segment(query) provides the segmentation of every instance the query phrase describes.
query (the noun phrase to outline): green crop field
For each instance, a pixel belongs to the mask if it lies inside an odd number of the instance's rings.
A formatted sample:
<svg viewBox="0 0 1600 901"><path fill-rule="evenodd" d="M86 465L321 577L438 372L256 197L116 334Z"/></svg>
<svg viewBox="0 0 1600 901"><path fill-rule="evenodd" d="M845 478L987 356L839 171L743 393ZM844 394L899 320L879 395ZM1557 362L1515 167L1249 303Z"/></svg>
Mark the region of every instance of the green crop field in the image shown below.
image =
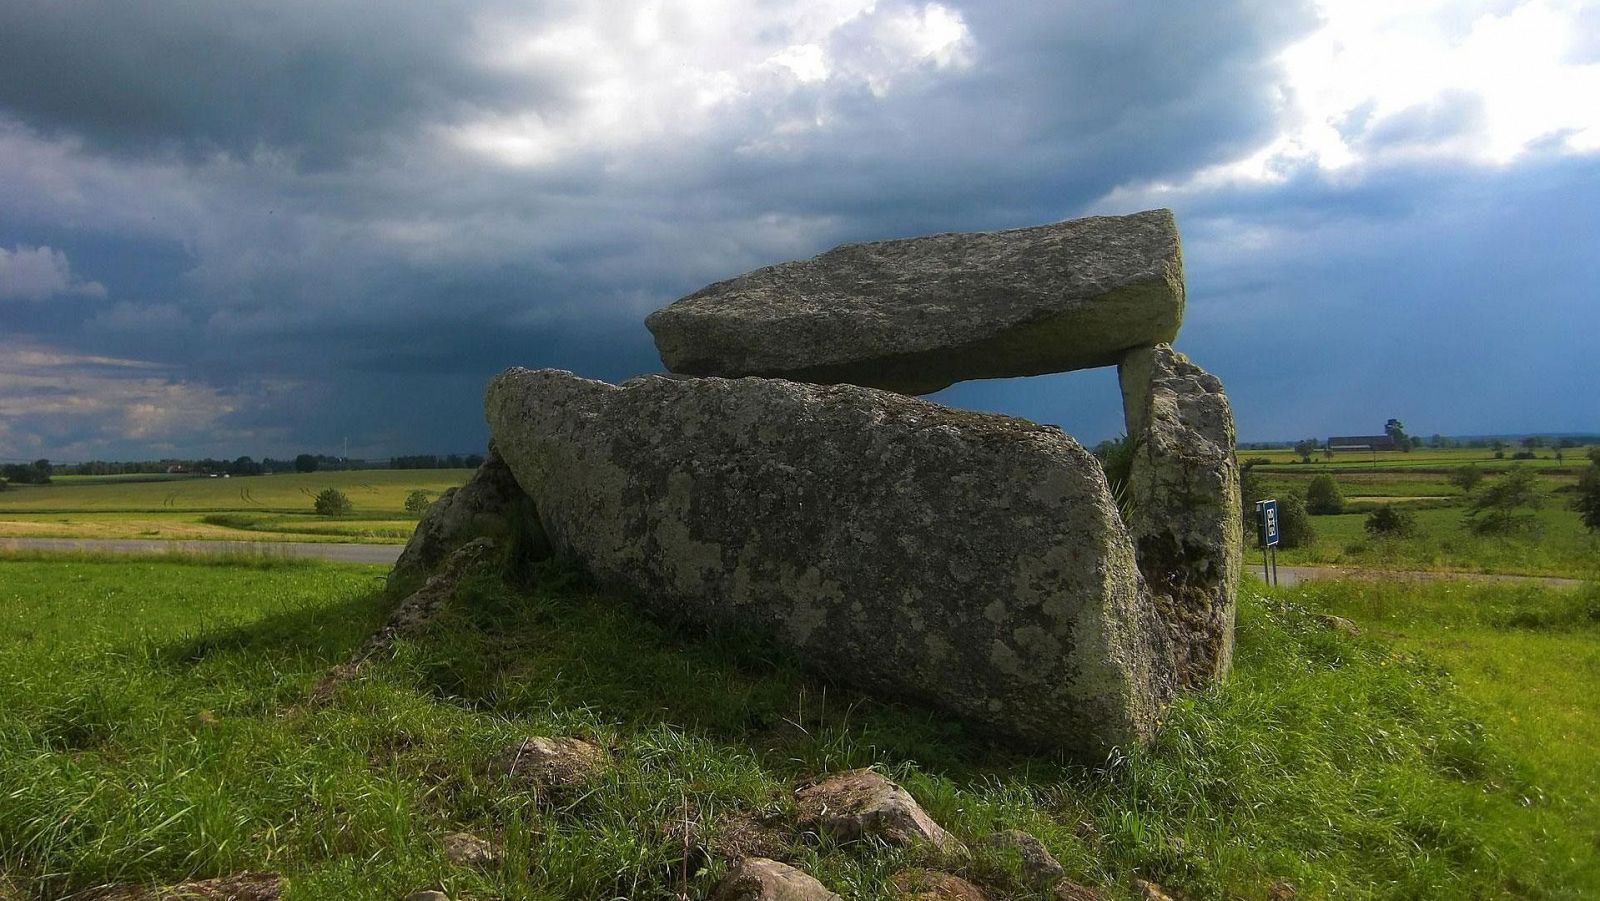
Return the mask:
<svg viewBox="0 0 1600 901"><path fill-rule="evenodd" d="M1045 898L1019 881L1016 865L982 842L994 830L1019 827L1040 836L1074 879L1121 898L1138 875L1195 898L1264 898L1270 885L1286 880L1305 898L1595 897L1600 889L1597 783L1600 593L1335 585L1273 597L1245 586L1234 675L1225 686L1175 705L1157 744L1086 764L988 741L931 712L868 698L808 676L797 660L740 636L689 634L647 622L627 601L590 590L570 571L549 565L515 587L488 573L467 583L456 606L319 706L306 701L310 688L383 619L382 570L298 562L0 557L0 897L45 900L103 885L157 885L254 869L283 873L289 899L394 899L436 885L458 898L701 898L725 867L716 842L758 823L769 846L850 899L888 898L890 875L906 865L937 864L981 883L997 900ZM864 765L886 769L973 852L948 859L876 845L838 845L793 830L793 787L816 775ZM582 794L544 798L485 769L495 753L530 734L584 736L610 749L610 768ZM498 843L505 862L480 870L449 864L438 839L461 829ZM1359 620L1369 634L1352 638L1318 621L1322 609Z"/></svg>
<svg viewBox="0 0 1600 901"><path fill-rule="evenodd" d="M361 470L223 478L147 476L131 477L60 477L43 486L18 485L0 493L0 536L99 538L135 538L403 542L415 526L415 517L404 510L405 498L416 489L434 495L465 482L472 471L463 470ZM346 517L321 517L313 513L313 497L326 488L337 488L350 498L354 511Z"/></svg>
<svg viewBox="0 0 1600 901"><path fill-rule="evenodd" d="M1585 448L1566 448L1558 466L1550 448L1538 450L1550 460L1495 460L1487 450L1446 450L1380 454L1380 463L1298 463L1287 451L1274 455L1242 450L1239 455L1262 496L1304 495L1313 479L1331 476L1346 502L1344 513L1308 517L1315 537L1309 545L1280 550L1279 561L1288 564L1590 578L1600 577L1600 536L1586 530L1572 504L1579 477L1590 462ZM1517 469L1534 473L1538 507L1518 511L1527 517L1528 528L1484 535L1469 527L1468 510L1474 498ZM1387 503L1410 512L1416 526L1411 534L1388 536L1370 534L1365 527L1369 514ZM1470 494L1451 482L1451 476L1470 464L1483 475L1482 483ZM1262 463L1261 455L1283 462ZM1249 562L1259 561L1252 551Z"/></svg>

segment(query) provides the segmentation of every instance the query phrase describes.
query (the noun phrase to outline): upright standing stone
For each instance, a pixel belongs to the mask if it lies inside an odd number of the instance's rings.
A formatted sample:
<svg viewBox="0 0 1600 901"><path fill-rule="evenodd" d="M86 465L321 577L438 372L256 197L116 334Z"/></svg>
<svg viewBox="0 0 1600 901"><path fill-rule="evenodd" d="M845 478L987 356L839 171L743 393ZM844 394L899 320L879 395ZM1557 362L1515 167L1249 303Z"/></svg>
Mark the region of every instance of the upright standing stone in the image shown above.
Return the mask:
<svg viewBox="0 0 1600 901"><path fill-rule="evenodd" d="M1093 756L1150 738L1172 686L1164 634L1141 590L1131 545L1096 459L1059 430L1004 416L959 411L889 392L765 379L637 379L619 387L557 371L512 369L491 382L485 404L494 443L533 502L554 549L578 557L599 581L678 618L757 629L796 650L813 665L847 682L926 700L1005 734Z"/></svg>
<svg viewBox="0 0 1600 901"><path fill-rule="evenodd" d="M1204 687L1227 673L1231 662L1237 588L1242 552L1238 469L1235 457L1235 428L1230 406L1220 381L1165 344L1128 351L1119 367L1128 437L1137 443L1129 483L1131 506L1126 522L1135 544L1138 561L1161 617L1167 623L1180 684L1192 688Z"/></svg>
<svg viewBox="0 0 1600 901"><path fill-rule="evenodd" d="M764 376L823 384L847 383L917 394L929 393L961 380L1024 376L1111 365L1129 348L1174 340L1185 308L1181 248L1172 212L1155 210L1125 216L1095 217L994 233L957 233L841 246L811 259L770 266L705 288L651 315L646 321L668 370L689 375Z"/></svg>

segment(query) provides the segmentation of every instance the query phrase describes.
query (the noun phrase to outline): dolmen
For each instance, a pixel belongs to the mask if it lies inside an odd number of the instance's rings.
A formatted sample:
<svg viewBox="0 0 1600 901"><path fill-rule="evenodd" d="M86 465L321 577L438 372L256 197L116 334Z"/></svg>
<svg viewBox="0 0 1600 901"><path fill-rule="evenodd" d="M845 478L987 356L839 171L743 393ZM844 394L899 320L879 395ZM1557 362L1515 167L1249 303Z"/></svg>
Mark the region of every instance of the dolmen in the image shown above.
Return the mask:
<svg viewBox="0 0 1600 901"><path fill-rule="evenodd" d="M485 398L492 450L474 482L431 507L396 567L396 577L418 576L443 554L511 515L538 533L520 546L576 559L603 585L673 619L752 631L788 647L817 670L863 689L926 702L1000 735L1087 758L1151 740L1172 697L1221 680L1229 668L1242 539L1232 413L1220 382L1170 347L1183 320L1185 296L1179 235L1170 210L1012 230L844 245L812 259L768 267L704 288L646 319L670 375L645 376L615 386L554 370L511 369L491 381ZM1134 462L1119 500L1098 460L1060 429L1012 417L953 409L916 397L962 380L1038 374L1117 364Z"/></svg>

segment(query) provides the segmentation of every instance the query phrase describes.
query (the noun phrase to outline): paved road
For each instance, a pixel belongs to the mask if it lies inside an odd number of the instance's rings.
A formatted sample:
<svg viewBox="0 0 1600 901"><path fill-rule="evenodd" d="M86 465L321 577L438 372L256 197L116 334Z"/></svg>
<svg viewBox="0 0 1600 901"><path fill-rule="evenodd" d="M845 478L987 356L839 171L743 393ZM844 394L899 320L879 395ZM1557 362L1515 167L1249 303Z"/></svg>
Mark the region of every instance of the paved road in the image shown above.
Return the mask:
<svg viewBox="0 0 1600 901"><path fill-rule="evenodd" d="M343 562L390 565L397 559L402 549L399 545L350 544L297 542L209 541L142 539L69 539L0 537L0 549L126 553L263 553Z"/></svg>
<svg viewBox="0 0 1600 901"><path fill-rule="evenodd" d="M280 542L217 541L8 538L0 537L0 549L55 550L124 553L245 553L264 552L342 562L390 565L399 557L402 547L394 545ZM1551 587L1574 588L1585 584L1580 580L1550 577L1410 571L1391 571L1315 566L1280 566L1277 571L1282 586L1293 586L1309 581L1344 579L1435 581L1450 580L1520 584L1537 584ZM1244 570L1259 577L1261 572L1259 560L1252 565L1247 559Z"/></svg>
<svg viewBox="0 0 1600 901"><path fill-rule="evenodd" d="M1288 566L1280 565L1277 569L1279 584L1286 587L1300 584L1304 582L1346 579L1397 581L1464 581L1488 583L1531 584L1563 588L1576 588L1585 584L1582 580L1553 577L1452 572L1396 571L1325 566ZM1252 566L1247 559L1244 570L1258 577L1262 577L1262 568L1258 559Z"/></svg>

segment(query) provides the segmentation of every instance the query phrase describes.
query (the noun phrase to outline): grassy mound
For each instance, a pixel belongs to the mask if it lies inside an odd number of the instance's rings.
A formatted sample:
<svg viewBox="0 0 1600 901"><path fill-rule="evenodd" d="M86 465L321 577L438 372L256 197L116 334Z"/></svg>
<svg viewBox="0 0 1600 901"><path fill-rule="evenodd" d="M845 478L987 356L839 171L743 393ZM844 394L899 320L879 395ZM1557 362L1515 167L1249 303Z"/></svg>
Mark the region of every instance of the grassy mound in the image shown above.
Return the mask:
<svg viewBox="0 0 1600 901"><path fill-rule="evenodd" d="M1302 607L1247 593L1241 608L1236 673L1224 688L1175 706L1159 744L1090 765L995 744L928 710L872 700L808 676L798 662L748 638L652 624L561 568L541 568L516 587L486 576L470 583L452 612L318 707L303 705L307 690L380 622L386 608L378 569L325 565L261 566L0 559L0 882L25 897L51 898L105 883L165 883L250 869L284 872L290 898L394 898L426 886L473 898L701 898L724 867L718 850L755 847L788 857L848 899L886 897L892 873L927 859L883 847L840 847L792 831L793 787L808 777L849 767L878 766L905 785L938 821L975 849L996 830L1019 827L1040 836L1076 880L1122 891L1137 875L1198 897L1265 897L1269 884L1286 879L1305 897L1583 896L1593 874L1568 860L1581 834L1552 843L1541 807L1552 803L1516 746L1482 725L1447 673L1403 641L1339 634ZM530 734L583 736L611 750L612 767L584 792L539 797L485 770L502 748ZM464 828L504 846L501 866L481 872L449 865L437 839ZM953 866L1003 898L1031 898L1008 861L983 853Z"/></svg>

